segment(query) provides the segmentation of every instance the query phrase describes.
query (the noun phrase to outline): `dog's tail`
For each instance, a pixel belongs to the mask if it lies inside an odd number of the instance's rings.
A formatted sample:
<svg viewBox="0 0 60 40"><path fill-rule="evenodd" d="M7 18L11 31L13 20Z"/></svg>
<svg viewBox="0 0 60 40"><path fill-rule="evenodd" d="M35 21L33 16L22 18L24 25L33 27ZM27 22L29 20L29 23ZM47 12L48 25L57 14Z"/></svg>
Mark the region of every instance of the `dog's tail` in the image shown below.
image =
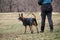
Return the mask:
<svg viewBox="0 0 60 40"><path fill-rule="evenodd" d="M36 20L36 15L32 13L32 14Z"/></svg>
<svg viewBox="0 0 60 40"><path fill-rule="evenodd" d="M33 17L34 15L34 20L36 24L35 23L36 27L38 24L36 19L36 15L32 13Z"/></svg>

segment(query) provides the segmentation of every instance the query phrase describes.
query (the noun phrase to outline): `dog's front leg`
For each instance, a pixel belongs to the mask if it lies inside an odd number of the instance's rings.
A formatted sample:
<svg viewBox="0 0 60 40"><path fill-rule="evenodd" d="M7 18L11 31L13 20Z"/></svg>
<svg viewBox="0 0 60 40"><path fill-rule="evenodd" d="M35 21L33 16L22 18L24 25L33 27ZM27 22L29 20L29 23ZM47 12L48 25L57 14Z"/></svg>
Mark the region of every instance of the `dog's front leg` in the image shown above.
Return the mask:
<svg viewBox="0 0 60 40"><path fill-rule="evenodd" d="M26 33L27 27L26 25L25 27L25 32L23 33Z"/></svg>

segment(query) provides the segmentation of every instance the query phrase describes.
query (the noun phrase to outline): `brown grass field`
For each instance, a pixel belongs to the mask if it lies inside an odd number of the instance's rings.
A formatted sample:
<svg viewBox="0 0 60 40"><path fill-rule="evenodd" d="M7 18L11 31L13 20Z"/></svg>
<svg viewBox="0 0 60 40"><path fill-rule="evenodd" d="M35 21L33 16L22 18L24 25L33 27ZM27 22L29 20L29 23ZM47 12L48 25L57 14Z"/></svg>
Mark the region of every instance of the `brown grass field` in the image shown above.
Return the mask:
<svg viewBox="0 0 60 40"><path fill-rule="evenodd" d="M27 28L27 32L28 33L24 34L24 28L22 24L22 22L19 22L18 17L18 13L3 13L5 14L1 13L0 14L0 40L60 40L60 14L53 14L52 19L53 19L54 27L54 32L52 34L50 31L48 21L46 18L46 23L45 32L43 33L38 33L40 34L36 33L36 30L34 26L33 25L34 33L35 34L31 34L30 31L29 27ZM33 13L35 14L37 19L39 31L40 31L41 23L41 15L38 14L38 12ZM26 17L34 17L30 14L28 14L29 12L28 13L23 15Z"/></svg>

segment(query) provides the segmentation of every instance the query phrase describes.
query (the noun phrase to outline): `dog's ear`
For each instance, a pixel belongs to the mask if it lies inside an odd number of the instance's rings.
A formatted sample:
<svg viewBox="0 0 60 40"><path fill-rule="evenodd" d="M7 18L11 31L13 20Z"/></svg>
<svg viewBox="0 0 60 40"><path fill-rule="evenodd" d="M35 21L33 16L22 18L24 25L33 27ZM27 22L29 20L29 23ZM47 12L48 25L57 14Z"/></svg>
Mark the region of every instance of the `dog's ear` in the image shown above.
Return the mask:
<svg viewBox="0 0 60 40"><path fill-rule="evenodd" d="M21 17L23 17L23 13L21 13Z"/></svg>
<svg viewBox="0 0 60 40"><path fill-rule="evenodd" d="M20 13L19 16L20 18Z"/></svg>

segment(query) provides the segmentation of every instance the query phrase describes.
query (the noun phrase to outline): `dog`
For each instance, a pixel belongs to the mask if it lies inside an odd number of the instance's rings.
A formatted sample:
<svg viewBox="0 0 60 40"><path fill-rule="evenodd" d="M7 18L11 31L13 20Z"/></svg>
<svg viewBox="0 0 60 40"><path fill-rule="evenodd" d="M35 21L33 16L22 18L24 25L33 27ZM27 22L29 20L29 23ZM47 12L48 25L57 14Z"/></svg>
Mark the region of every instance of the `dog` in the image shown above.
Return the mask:
<svg viewBox="0 0 60 40"><path fill-rule="evenodd" d="M18 21L19 20L23 22L23 26L25 27L25 32L23 33L26 33L27 26L29 26L31 33L33 34L32 24L33 25L36 27L37 31L37 33L39 33L38 29L37 25L38 26L37 22L36 17L33 13L32 15L36 18L27 18L23 17L23 14L22 13L20 14L19 15Z"/></svg>

